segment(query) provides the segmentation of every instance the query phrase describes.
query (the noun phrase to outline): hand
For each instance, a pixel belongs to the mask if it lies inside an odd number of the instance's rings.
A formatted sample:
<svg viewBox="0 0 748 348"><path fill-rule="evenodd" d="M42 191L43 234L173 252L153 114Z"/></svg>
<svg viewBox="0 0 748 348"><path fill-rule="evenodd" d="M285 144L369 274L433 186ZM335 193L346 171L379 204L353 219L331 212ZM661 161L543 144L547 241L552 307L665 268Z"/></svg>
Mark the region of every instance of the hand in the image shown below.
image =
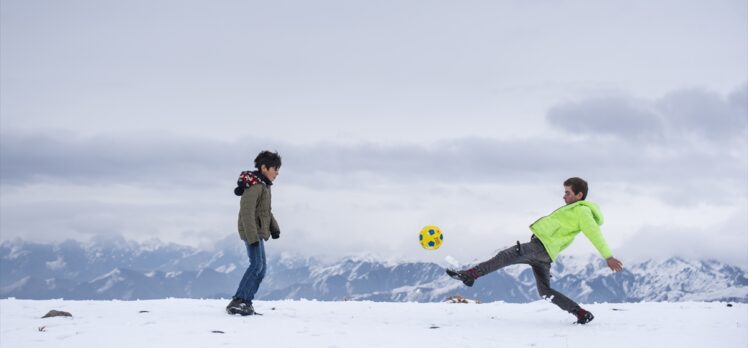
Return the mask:
<svg viewBox="0 0 748 348"><path fill-rule="evenodd" d="M606 259L609 268L615 272L619 272L623 270L622 262L612 256Z"/></svg>
<svg viewBox="0 0 748 348"><path fill-rule="evenodd" d="M258 241L250 244L251 247L258 247L260 242L259 243L259 239Z"/></svg>
<svg viewBox="0 0 748 348"><path fill-rule="evenodd" d="M271 235L272 239L276 239L280 238L280 231L276 232L271 232Z"/></svg>

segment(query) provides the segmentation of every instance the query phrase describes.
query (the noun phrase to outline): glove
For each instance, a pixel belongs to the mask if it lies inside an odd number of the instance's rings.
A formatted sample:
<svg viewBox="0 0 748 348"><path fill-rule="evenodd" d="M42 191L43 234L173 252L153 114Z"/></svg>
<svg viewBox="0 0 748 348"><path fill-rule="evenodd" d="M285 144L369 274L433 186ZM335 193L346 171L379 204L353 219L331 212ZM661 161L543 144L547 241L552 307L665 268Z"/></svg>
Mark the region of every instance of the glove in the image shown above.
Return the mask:
<svg viewBox="0 0 748 348"><path fill-rule="evenodd" d="M271 235L272 239L276 239L280 238L280 231L276 231L278 232L271 232Z"/></svg>

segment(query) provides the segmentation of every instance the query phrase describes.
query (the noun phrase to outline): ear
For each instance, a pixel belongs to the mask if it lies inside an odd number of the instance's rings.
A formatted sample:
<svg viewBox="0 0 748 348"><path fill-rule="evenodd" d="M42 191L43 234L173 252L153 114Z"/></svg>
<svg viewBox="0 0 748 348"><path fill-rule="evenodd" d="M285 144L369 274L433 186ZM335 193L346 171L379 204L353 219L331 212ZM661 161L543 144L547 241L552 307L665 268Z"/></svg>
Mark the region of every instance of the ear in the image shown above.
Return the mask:
<svg viewBox="0 0 748 348"><path fill-rule="evenodd" d="M261 167L259 168L261 172L267 171L268 169L266 165L262 164L261 163Z"/></svg>

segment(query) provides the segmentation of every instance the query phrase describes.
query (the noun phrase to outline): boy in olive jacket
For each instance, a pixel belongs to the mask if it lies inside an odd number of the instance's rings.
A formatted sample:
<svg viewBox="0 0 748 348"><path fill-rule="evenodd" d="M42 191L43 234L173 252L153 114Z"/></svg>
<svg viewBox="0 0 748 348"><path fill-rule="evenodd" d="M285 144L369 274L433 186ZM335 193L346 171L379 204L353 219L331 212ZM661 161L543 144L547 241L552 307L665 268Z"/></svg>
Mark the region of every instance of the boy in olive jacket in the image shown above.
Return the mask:
<svg viewBox="0 0 748 348"><path fill-rule="evenodd" d="M583 232L606 261L611 270L618 272L622 270L622 263L614 257L601 233L599 226L603 223L603 217L597 205L585 200L588 190L587 182L580 178L575 177L568 179L564 182L565 193L563 198L566 204L549 215L539 219L530 226L533 235L530 242L522 244L518 242L516 246L499 252L496 256L469 269L462 271L447 270L447 274L453 278L460 280L467 286L472 286L476 279L487 274L507 266L515 264L529 264L532 268L540 296L551 301L562 309L575 315L579 324L586 324L595 317L590 312L581 308L577 303L550 287L550 263L555 261L559 253L569 246L579 232Z"/></svg>
<svg viewBox="0 0 748 348"><path fill-rule="evenodd" d="M246 246L250 264L244 275L232 300L225 310L230 314L239 314L243 316L255 314L252 301L264 277L267 268L265 255L264 242L271 238L276 239L280 237L280 229L272 213L271 204L271 188L281 166L281 158L276 152L262 151L254 161L257 171L246 171L241 173L234 192L237 196L241 196L238 223L239 236Z"/></svg>

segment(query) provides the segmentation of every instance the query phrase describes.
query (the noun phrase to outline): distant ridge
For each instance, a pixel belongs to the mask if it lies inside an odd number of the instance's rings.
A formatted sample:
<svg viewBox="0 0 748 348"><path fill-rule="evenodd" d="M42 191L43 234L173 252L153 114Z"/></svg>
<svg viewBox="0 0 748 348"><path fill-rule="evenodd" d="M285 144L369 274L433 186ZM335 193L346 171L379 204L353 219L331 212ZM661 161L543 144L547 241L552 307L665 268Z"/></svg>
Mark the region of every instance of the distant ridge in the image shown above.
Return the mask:
<svg viewBox="0 0 748 348"><path fill-rule="evenodd" d="M6 241L0 244L0 298L44 299L63 298L67 299L126 300L168 298L227 298L232 295L247 264L246 257L239 244L221 242L215 251L204 251L181 245L152 242L141 244L118 238L110 238L84 243L71 240L52 244L33 243L21 240ZM334 263L324 263L312 258L298 258L287 255L270 256L268 274L258 294L258 299L270 300L287 299L349 300L436 302L456 294L481 301L530 302L538 299L531 269L525 266L514 266L482 278L470 289L445 276L443 268L435 263L419 262L384 262L369 258L345 258ZM552 285L580 302L695 301L721 301L748 302L748 279L742 268L712 260L690 260L675 258L627 265L624 272L612 274L597 255L587 258L562 256L553 265Z"/></svg>

